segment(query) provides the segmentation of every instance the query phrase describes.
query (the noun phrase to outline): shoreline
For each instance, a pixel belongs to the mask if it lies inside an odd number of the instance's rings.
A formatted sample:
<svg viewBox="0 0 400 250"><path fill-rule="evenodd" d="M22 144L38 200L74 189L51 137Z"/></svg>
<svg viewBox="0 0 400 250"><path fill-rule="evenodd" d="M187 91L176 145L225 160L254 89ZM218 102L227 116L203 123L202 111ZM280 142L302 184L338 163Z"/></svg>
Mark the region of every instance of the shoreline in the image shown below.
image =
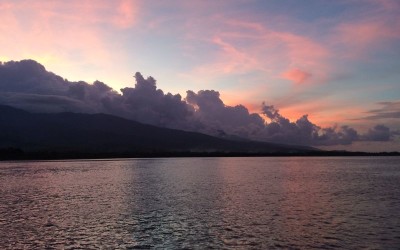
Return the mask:
<svg viewBox="0 0 400 250"><path fill-rule="evenodd" d="M400 152L360 152L338 151L323 151L301 152L220 152L110 152L81 152L77 151L59 152L45 151L27 152L17 149L0 150L0 161L39 160L76 160L91 159L95 160L104 159L117 159L140 158L184 158L207 157L348 157L361 156L366 157L389 156L400 156Z"/></svg>

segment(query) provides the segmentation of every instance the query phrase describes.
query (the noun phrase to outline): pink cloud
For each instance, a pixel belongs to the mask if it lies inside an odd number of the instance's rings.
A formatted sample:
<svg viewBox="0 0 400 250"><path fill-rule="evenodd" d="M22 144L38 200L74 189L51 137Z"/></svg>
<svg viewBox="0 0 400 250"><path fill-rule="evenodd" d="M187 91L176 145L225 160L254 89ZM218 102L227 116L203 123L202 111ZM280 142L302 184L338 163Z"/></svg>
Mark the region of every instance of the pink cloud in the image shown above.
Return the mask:
<svg viewBox="0 0 400 250"><path fill-rule="evenodd" d="M288 32L275 30L265 24L254 22L249 22L238 19L226 19L218 16L211 20L207 32L207 36L212 37L208 42L216 46L218 49L216 53L210 55L210 59L207 64L201 65L194 69L194 73L211 75L248 73L258 71L278 79L282 77L295 81L296 83L308 81L311 82L323 82L330 70L330 66L328 60L331 55L330 50L324 45L307 37ZM191 33L190 37L193 39L198 39L206 34L195 34ZM299 71L293 69L307 68L301 75Z"/></svg>
<svg viewBox="0 0 400 250"><path fill-rule="evenodd" d="M81 79L92 81L98 76L107 81L111 76L106 76L107 72L117 71L114 61L123 61L127 54L115 48L115 43L111 40L112 36L136 24L139 6L136 1L126 0L111 1L101 0L95 2L74 0L68 1L23 1L9 1L0 5L0 31L4 39L0 39L0 46L3 50L0 56L0 61L25 59L29 58L34 59L46 65L50 70L55 71L71 79Z"/></svg>
<svg viewBox="0 0 400 250"><path fill-rule="evenodd" d="M244 72L257 69L259 67L259 63L255 57L251 54L247 53L244 49L238 47L233 44L226 41L221 37L216 36L212 39L212 43L218 46L221 50L219 56L221 57L217 59L221 61L216 69L224 73L233 73Z"/></svg>
<svg viewBox="0 0 400 250"><path fill-rule="evenodd" d="M398 0L367 0L371 3L375 4L381 8L388 11L392 11L400 8L400 4Z"/></svg>
<svg viewBox="0 0 400 250"><path fill-rule="evenodd" d="M309 80L312 76L313 75L305 71L301 70L297 68L295 68L287 71L282 74L282 77L289 80L294 82L295 83L300 84L304 83Z"/></svg>
<svg viewBox="0 0 400 250"><path fill-rule="evenodd" d="M216 51L209 50L205 53L209 55L209 60L195 67L190 74L197 75L206 75L211 79L216 79L222 75L233 74L259 73L269 77L274 77L277 81L281 78L287 79L295 83L301 83L320 84L329 82L346 74L338 61L355 56L368 57L371 49L384 48L387 41L398 38L400 34L400 18L398 14L399 6L398 2L389 0L369 0L371 5L376 5L376 9L365 12L361 9L355 12L356 16L344 16L343 21L337 24L337 18L325 19L312 24L297 22L289 17L271 17L269 22L264 22L262 17L249 16L244 13L235 18L221 14L210 13L206 20L202 19L200 21L195 18L188 21L187 30L188 44L210 37L208 43L216 46ZM304 32L305 28L311 32Z"/></svg>
<svg viewBox="0 0 400 250"><path fill-rule="evenodd" d="M119 28L125 28L133 26L135 24L137 12L137 5L135 0L123 0L111 1L101 0L94 3L90 1L84 1L72 0L70 1L51 2L49 1L38 1L33 3L30 1L22 1L21 3L14 6L15 9L27 9L46 20L53 19L59 19L61 22L66 21L70 21L73 25L77 24L81 26L98 24L109 25Z"/></svg>
<svg viewBox="0 0 400 250"><path fill-rule="evenodd" d="M385 0L370 0L369 3L375 5L374 9L363 15L354 21L346 21L342 22L334 28L330 39L331 41L331 46L336 46L336 48L340 50L342 57L352 57L354 58L368 56L368 52L389 47L389 43L400 39L400 17L399 13L400 9L400 5L399 1Z"/></svg>
<svg viewBox="0 0 400 250"><path fill-rule="evenodd" d="M387 41L394 38L400 38L400 23L397 24L395 23L388 25L386 23L379 21L369 21L367 20L363 22L351 23L343 23L337 27L337 41L347 48L349 52L358 54L364 54L366 50L372 47L382 46Z"/></svg>
<svg viewBox="0 0 400 250"><path fill-rule="evenodd" d="M351 120L356 117L364 111L364 107L358 106L351 106L348 101L344 101L339 103L331 98L317 98L304 100L293 103L281 101L281 106L279 106L282 114L287 117L291 120L295 120L305 114L308 114L311 120L317 124L322 127L328 127L333 126L338 123L343 123L354 126L359 129L359 124ZM365 125L370 128L371 124L370 124Z"/></svg>
<svg viewBox="0 0 400 250"><path fill-rule="evenodd" d="M117 13L114 17L114 22L113 22L117 27L124 28L128 28L134 25L135 24L138 13L137 12L137 5L138 7L137 1L131 0L121 0L117 8Z"/></svg>

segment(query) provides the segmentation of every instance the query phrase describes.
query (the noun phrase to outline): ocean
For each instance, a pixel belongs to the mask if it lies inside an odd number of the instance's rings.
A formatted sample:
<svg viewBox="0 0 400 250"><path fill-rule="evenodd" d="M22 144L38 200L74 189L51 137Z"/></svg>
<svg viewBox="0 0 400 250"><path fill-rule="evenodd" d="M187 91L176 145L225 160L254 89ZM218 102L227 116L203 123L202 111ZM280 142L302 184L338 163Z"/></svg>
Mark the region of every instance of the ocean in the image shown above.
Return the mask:
<svg viewBox="0 0 400 250"><path fill-rule="evenodd" d="M257 157L233 158L172 158L93 160L0 162L0 249L97 249L101 248L122 249L150 248L187 249L272 249L277 248L310 249L314 248L335 249L400 249L400 157Z"/></svg>

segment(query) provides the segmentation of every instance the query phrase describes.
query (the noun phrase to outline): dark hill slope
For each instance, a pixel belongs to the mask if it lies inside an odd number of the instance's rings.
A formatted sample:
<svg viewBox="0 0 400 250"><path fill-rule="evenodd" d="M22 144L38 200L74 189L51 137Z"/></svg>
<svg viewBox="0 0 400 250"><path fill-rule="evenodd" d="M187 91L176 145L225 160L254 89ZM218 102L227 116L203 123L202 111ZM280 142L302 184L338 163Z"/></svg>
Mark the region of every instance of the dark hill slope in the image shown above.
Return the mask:
<svg viewBox="0 0 400 250"><path fill-rule="evenodd" d="M124 152L228 152L255 153L298 153L312 151L312 148L283 145L252 141L232 141L197 133L157 127L148 125L106 114L79 114L75 113L41 114L30 113L22 110L0 105L0 148L12 147L32 152L41 151L66 152L66 151L83 152L113 153Z"/></svg>

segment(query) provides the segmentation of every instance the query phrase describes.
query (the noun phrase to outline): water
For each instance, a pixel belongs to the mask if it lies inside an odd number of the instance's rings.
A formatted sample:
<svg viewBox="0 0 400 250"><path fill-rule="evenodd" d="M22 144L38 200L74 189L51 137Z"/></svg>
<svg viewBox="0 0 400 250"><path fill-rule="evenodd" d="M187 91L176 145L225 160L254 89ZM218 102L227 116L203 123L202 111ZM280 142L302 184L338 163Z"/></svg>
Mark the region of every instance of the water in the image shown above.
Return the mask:
<svg viewBox="0 0 400 250"><path fill-rule="evenodd" d="M304 249L317 248L349 248L400 249L400 157L355 158L217 158L139 159L101 161L62 161L0 162L0 249L117 248L228 248L245 249L298 248Z"/></svg>

